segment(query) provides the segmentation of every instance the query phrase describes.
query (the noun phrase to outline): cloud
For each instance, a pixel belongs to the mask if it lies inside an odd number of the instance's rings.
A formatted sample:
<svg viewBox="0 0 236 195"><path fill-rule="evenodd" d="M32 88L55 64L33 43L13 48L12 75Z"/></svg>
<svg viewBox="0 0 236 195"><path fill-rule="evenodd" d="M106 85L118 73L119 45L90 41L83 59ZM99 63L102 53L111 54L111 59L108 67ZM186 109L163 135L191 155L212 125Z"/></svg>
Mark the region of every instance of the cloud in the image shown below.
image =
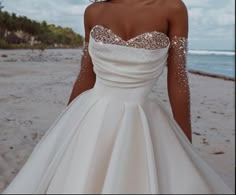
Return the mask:
<svg viewBox="0 0 236 195"><path fill-rule="evenodd" d="M84 13L84 11L87 6L88 5L71 5L65 8L65 12L69 13L73 15L83 15Z"/></svg>
<svg viewBox="0 0 236 195"><path fill-rule="evenodd" d="M49 23L53 23L54 24L72 28L76 31L82 34L83 34L83 15L84 11L87 6L88 3L84 2L80 0L40 0L41 1L35 0L5 0L3 3L5 7L5 10L7 10L11 12L15 12L18 15L25 15L32 19L39 21L41 21L45 20Z"/></svg>
<svg viewBox="0 0 236 195"><path fill-rule="evenodd" d="M198 41L202 42L202 44L205 48L210 45L217 45L215 42L219 41L218 47L215 49L234 49L234 38L235 12L234 8L235 0L223 0L225 1L219 0L183 0L188 8L189 18L189 36L193 43ZM203 42L207 40L207 44ZM223 40L223 45L222 43Z"/></svg>

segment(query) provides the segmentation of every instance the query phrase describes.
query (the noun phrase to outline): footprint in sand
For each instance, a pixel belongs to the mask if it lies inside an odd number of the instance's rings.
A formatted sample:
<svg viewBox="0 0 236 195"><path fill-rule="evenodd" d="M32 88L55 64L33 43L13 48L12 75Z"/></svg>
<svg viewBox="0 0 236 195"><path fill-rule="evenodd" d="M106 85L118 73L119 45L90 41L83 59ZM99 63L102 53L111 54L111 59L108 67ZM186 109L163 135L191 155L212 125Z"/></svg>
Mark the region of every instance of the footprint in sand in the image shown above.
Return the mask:
<svg viewBox="0 0 236 195"><path fill-rule="evenodd" d="M214 155L218 155L225 154L225 152L223 151L217 151L213 152Z"/></svg>
<svg viewBox="0 0 236 195"><path fill-rule="evenodd" d="M37 139L38 135L38 133L37 132L30 134L32 135L32 139L35 140Z"/></svg>
<svg viewBox="0 0 236 195"><path fill-rule="evenodd" d="M197 132L193 132L194 135L200 136L201 134Z"/></svg>
<svg viewBox="0 0 236 195"><path fill-rule="evenodd" d="M210 128L210 130L219 130L216 128Z"/></svg>
<svg viewBox="0 0 236 195"><path fill-rule="evenodd" d="M206 138L203 138L202 141L203 144L208 145L209 145L209 143Z"/></svg>

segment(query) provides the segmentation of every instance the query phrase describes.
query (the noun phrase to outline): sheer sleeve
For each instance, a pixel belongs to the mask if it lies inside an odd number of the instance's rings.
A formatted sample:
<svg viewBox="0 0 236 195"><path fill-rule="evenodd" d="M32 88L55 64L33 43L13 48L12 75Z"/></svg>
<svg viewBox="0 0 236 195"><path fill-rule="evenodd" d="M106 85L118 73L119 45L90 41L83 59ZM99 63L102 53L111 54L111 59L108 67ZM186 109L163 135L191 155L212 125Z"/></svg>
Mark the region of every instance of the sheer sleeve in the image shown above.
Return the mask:
<svg viewBox="0 0 236 195"><path fill-rule="evenodd" d="M75 82L70 98L68 104L79 95L83 92L90 89L94 86L96 78L96 76L93 70L93 64L91 58L89 54L89 45L90 35L92 24L91 26L92 22L93 21L97 18L94 18L94 10L92 4L85 9L84 16L84 25L85 35L83 49L81 58L81 62L80 71Z"/></svg>
<svg viewBox="0 0 236 195"><path fill-rule="evenodd" d="M82 53L81 58L81 62L80 71L77 77L77 81L79 81L81 86L83 83L84 85L83 81L85 81L86 77L86 73L90 73L89 72L92 67L90 67L91 63L91 61L88 49L89 43L84 41Z"/></svg>
<svg viewBox="0 0 236 195"><path fill-rule="evenodd" d="M186 135L191 142L191 122L190 99L190 93L187 66L188 43L188 39L186 37L176 36L172 36L170 39L170 46L168 58L168 91L171 105L173 113L175 119Z"/></svg>
<svg viewBox="0 0 236 195"><path fill-rule="evenodd" d="M171 40L171 42L169 54L169 64L176 67L177 68L175 74L176 80L179 85L178 87L179 91L179 92L186 93L189 91L188 73L187 70L187 62L188 44L188 39L184 37L182 37L174 36Z"/></svg>
<svg viewBox="0 0 236 195"><path fill-rule="evenodd" d="M72 91L71 96L68 103L69 106L70 102L83 92L87 90L92 88L94 85L96 76L93 70L93 66L92 62L88 49L89 43L85 41L83 47L81 59L81 64L79 73L77 77Z"/></svg>

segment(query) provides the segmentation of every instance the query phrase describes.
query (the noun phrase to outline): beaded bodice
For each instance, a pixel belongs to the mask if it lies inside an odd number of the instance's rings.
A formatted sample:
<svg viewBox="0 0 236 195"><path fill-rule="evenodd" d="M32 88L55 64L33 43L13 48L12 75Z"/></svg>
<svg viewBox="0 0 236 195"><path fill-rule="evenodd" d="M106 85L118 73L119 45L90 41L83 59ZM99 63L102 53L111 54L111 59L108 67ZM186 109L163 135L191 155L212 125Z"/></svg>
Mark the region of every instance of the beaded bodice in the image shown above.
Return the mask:
<svg viewBox="0 0 236 195"><path fill-rule="evenodd" d="M93 63L93 69L96 74L97 79L99 79L107 85L111 86L115 86L125 88L144 86L144 85L153 84L157 78L161 75L167 62L169 43L168 37L164 33L156 32L148 32L137 36L127 41L124 40L108 29L99 25L97 25L91 30L89 43L88 50Z"/></svg>
<svg viewBox="0 0 236 195"><path fill-rule="evenodd" d="M112 30L102 26L103 25L97 25L92 28L91 32L91 36L93 37L96 42L107 44L107 43L112 44L136 48L142 48L150 50L151 50L168 47L169 43L169 38L164 33L156 31L143 33L137 36L126 41L119 36L115 34Z"/></svg>
<svg viewBox="0 0 236 195"><path fill-rule="evenodd" d="M89 43L85 42L80 73L78 77L79 80L86 79L86 75L90 72L92 68L96 75L97 80L99 79L107 85L122 87L122 88L143 86L148 84L152 85L162 73L168 61L168 66L173 67L176 80L181 89L182 93L188 91L188 82L186 69L187 43L188 43L187 38L176 36L169 37L164 33L156 31L143 33L132 38L126 41L112 31L112 30L101 25L95 25L90 32ZM90 62L92 62L92 67Z"/></svg>

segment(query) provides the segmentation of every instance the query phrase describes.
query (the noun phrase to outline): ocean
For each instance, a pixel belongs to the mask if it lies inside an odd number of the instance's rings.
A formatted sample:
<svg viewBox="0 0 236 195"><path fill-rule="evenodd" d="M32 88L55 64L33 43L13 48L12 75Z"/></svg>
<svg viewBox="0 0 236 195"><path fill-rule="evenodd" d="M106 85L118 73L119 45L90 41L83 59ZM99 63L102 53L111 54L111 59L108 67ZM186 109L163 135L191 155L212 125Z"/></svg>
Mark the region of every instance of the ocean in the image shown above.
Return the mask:
<svg viewBox="0 0 236 195"><path fill-rule="evenodd" d="M187 63L188 69L195 70L208 73L225 76L228 77L235 78L235 52L233 51L204 51L190 50L188 54L188 61Z"/></svg>

